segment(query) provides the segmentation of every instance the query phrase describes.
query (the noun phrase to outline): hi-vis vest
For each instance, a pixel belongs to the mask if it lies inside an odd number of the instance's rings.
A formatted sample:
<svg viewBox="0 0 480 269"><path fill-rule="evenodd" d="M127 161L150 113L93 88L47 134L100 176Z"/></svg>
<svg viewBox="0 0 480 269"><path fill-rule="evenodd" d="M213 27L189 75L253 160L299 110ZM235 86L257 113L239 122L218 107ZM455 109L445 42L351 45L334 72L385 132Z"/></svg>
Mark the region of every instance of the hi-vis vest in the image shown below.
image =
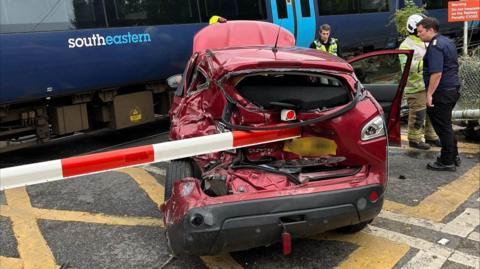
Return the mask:
<svg viewBox="0 0 480 269"><path fill-rule="evenodd" d="M323 44L322 44L320 40L314 40L315 49L330 53L336 56L337 56L338 48L337 39L333 38L330 38L329 43L330 44L327 52L327 47Z"/></svg>
<svg viewBox="0 0 480 269"><path fill-rule="evenodd" d="M408 50L414 50L414 53L410 69L409 75L405 89L405 93L414 93L418 92L425 91L425 87L423 79L423 58L426 52L427 45L418 37L414 35L409 35L400 45L399 49ZM400 55L400 61L403 67L405 64L408 57L404 55Z"/></svg>

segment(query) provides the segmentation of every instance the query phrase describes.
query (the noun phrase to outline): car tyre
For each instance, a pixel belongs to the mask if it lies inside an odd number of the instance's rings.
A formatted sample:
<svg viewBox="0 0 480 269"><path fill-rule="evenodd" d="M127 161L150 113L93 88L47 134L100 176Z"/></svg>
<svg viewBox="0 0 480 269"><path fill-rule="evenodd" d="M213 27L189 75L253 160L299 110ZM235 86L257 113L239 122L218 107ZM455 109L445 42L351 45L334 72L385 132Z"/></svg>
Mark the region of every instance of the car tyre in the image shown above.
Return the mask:
<svg viewBox="0 0 480 269"><path fill-rule="evenodd" d="M201 174L200 170L196 164L193 159L186 159L172 160L169 164L166 174L165 182L164 201L168 200L171 196L173 192L173 187L175 182L184 178L189 177L200 178Z"/></svg>
<svg viewBox="0 0 480 269"><path fill-rule="evenodd" d="M373 220L374 219L362 222L361 222L357 224L347 226L339 228L335 231L346 234L351 234L359 232L364 229L367 225L373 221Z"/></svg>

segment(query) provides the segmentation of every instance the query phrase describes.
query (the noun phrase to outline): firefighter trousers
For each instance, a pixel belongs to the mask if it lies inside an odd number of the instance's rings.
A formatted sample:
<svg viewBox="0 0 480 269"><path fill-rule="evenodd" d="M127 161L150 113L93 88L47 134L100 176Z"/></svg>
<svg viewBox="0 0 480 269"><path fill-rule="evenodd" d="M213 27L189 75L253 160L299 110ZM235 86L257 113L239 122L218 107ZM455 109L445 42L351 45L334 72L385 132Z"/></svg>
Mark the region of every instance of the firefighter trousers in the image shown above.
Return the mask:
<svg viewBox="0 0 480 269"><path fill-rule="evenodd" d="M421 91L422 92L404 94L409 107L408 124L408 140L411 142L422 142L424 138L427 140L437 140L439 139L433 127L427 114L426 103L426 91Z"/></svg>

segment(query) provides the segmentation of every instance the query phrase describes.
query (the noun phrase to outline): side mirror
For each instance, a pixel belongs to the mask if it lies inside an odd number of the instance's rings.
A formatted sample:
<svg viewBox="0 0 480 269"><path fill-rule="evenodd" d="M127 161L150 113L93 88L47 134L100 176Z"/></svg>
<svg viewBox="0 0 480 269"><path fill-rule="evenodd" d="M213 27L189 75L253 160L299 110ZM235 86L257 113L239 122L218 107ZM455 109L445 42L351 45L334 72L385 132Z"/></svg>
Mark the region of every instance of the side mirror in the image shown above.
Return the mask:
<svg viewBox="0 0 480 269"><path fill-rule="evenodd" d="M182 80L182 76L181 74L178 74L171 76L168 78L167 77L167 82L168 86L172 89L177 89L181 84Z"/></svg>

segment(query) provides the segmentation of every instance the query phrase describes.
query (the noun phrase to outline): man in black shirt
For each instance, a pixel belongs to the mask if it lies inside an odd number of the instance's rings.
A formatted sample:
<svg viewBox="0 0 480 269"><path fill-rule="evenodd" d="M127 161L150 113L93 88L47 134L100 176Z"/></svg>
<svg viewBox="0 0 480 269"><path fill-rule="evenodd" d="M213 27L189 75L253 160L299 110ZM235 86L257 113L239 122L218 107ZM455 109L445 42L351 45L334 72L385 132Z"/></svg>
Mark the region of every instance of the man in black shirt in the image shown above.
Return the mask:
<svg viewBox="0 0 480 269"><path fill-rule="evenodd" d="M427 91L427 112L431 120L433 126L440 139L442 147L440 157L434 162L427 165L427 169L438 171L456 171L456 167L461 163L458 154L457 141L453 131L451 118L453 109L460 95L460 82L458 72L459 68L457 50L455 44L446 37L438 33L439 29L439 22L434 18L428 17L417 23L417 32L419 37L422 41L430 43L424 57L423 77Z"/></svg>

